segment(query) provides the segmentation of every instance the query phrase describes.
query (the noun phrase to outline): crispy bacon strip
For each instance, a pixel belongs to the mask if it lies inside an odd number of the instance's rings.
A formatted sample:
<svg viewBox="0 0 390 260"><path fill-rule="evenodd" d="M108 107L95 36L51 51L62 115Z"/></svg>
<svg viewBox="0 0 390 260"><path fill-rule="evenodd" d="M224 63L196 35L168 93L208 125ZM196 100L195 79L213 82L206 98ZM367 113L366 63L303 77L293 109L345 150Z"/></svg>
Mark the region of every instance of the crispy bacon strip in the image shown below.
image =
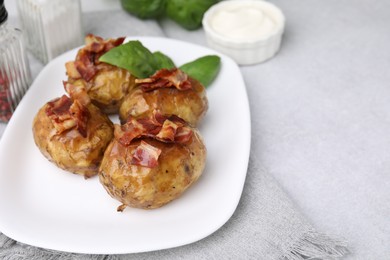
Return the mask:
<svg viewBox="0 0 390 260"><path fill-rule="evenodd" d="M148 119L142 119L138 120L130 118L128 122L121 126L115 124L114 135L118 142L125 146L130 145L133 140L144 136L153 136L155 132L159 132L161 128L160 126L155 124L152 120Z"/></svg>
<svg viewBox="0 0 390 260"><path fill-rule="evenodd" d="M74 120L76 124L76 128L79 132L84 138L87 137L87 123L90 115L88 109L77 100L74 100L74 101L69 110L69 112Z"/></svg>
<svg viewBox="0 0 390 260"><path fill-rule="evenodd" d="M78 59L74 62L76 69L84 80L89 81L93 78L98 71L94 63L94 54L90 52L83 50L81 50L78 55Z"/></svg>
<svg viewBox="0 0 390 260"><path fill-rule="evenodd" d="M61 96L61 97L48 102L48 108L50 108L51 109L46 109L47 115L50 116L54 114L55 115L60 116L66 113L70 107L72 103L71 99L65 95Z"/></svg>
<svg viewBox="0 0 390 260"><path fill-rule="evenodd" d="M60 133L77 125L75 121L70 115L68 112L69 109L72 104L72 101L66 96L64 95L60 98L58 98L48 102L48 106L47 106L45 111L47 115L51 120L55 128L57 133Z"/></svg>
<svg viewBox="0 0 390 260"><path fill-rule="evenodd" d="M80 85L74 85L69 83L65 81L63 81L64 88L67 93L68 93L72 100L77 100L84 106L86 106L91 103L91 100L84 86Z"/></svg>
<svg viewBox="0 0 390 260"><path fill-rule="evenodd" d="M72 99L64 95L61 97L51 101L47 103L48 105L45 111L47 115L51 120L58 134L75 127L83 137L87 137L87 124L90 114L86 106L91 102L83 87L81 86L74 86L70 84L66 84L64 81L65 88L69 92Z"/></svg>
<svg viewBox="0 0 390 260"><path fill-rule="evenodd" d="M85 38L85 43L86 45L84 49L91 52L95 53L106 52L115 47L120 45L124 42L125 38L126 37L120 37L116 39L109 38L109 39L104 40L102 37L96 36L92 34L88 34Z"/></svg>
<svg viewBox="0 0 390 260"><path fill-rule="evenodd" d="M131 123L126 123L126 124L122 126L116 125L114 127L114 135L117 140L123 145L126 146L130 145L131 141L137 138L141 137L144 130L137 125L135 125Z"/></svg>
<svg viewBox="0 0 390 260"><path fill-rule="evenodd" d="M105 40L101 37L90 34L88 34L85 39L86 44L84 48L79 51L75 61L66 63L66 67L67 75L72 78L75 79L83 78L84 80L89 81L95 76L99 69L95 66L100 63L99 59L101 55L102 55L113 48L120 45L125 41L125 37L121 37L116 39L112 39L110 38Z"/></svg>
<svg viewBox="0 0 390 260"><path fill-rule="evenodd" d="M85 45L84 49L88 51L96 53L100 52L104 50L104 40L103 38L92 34L88 34L85 38Z"/></svg>
<svg viewBox="0 0 390 260"><path fill-rule="evenodd" d="M125 146L129 146L133 140L145 137L149 137L162 142L169 143L185 143L189 141L193 133L192 129L188 127L186 122L182 119L176 116L165 116L158 112L154 111L153 116L146 118L136 119L130 117L126 124L122 125L115 125L114 135L116 140L121 144ZM141 157L138 157L133 160L135 165L140 165ZM142 154L140 150L138 153L142 155L144 151L149 151L142 146ZM148 156L146 155L141 158L145 158Z"/></svg>
<svg viewBox="0 0 390 260"><path fill-rule="evenodd" d="M135 83L139 84L140 88L145 92L151 91L160 88L167 88L174 87L179 90L187 90L192 88L192 85L189 79L187 74L179 69L175 68L170 70L166 69L162 69L158 71L153 75L149 78L143 79L135 79Z"/></svg>
<svg viewBox="0 0 390 260"><path fill-rule="evenodd" d="M152 168L156 167L158 164L158 160L159 156L161 153L161 149L155 147L151 145L144 141L141 141L140 145L135 149L131 162L131 164L136 165Z"/></svg>
<svg viewBox="0 0 390 260"><path fill-rule="evenodd" d="M66 71L67 75L71 78L76 79L80 79L81 77L81 76L77 69L74 61L70 61L70 62L65 63Z"/></svg>
<svg viewBox="0 0 390 260"><path fill-rule="evenodd" d="M161 140L165 140L169 142L174 142L175 138L176 132L179 126L171 121L169 120L165 120L159 132L156 136L157 139Z"/></svg>
<svg viewBox="0 0 390 260"><path fill-rule="evenodd" d="M178 127L174 138L174 142L181 143L185 143L189 141L191 139L193 132L189 127L185 127L181 126L183 127Z"/></svg>
<svg viewBox="0 0 390 260"><path fill-rule="evenodd" d="M188 141L191 136L192 132L191 128L188 127L186 122L182 119L175 115L171 116L165 116L158 112L154 111L153 115L151 117L147 118L136 119L131 117L128 120L125 124L120 126L116 124L114 133L116 138L122 145L127 146L135 139L143 137L150 137L160 141L170 143L170 142L179 143L184 143Z"/></svg>

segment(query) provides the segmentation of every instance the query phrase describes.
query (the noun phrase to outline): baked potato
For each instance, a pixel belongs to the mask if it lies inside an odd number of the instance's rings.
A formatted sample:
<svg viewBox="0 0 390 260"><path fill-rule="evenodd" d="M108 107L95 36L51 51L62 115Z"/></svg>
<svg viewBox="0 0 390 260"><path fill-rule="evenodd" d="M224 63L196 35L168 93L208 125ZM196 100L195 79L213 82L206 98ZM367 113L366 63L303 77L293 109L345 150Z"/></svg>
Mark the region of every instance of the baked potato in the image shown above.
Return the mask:
<svg viewBox="0 0 390 260"><path fill-rule="evenodd" d="M150 117L154 110L159 110L162 114L171 115L176 115L188 122L192 126L196 126L207 112L208 106L208 102L204 86L198 81L190 77L180 70L175 68L170 70L166 69L159 70L152 77L145 79L136 79L136 87L132 89L124 99L120 107L119 114L121 122L124 123L130 116L134 118Z"/></svg>
<svg viewBox="0 0 390 260"><path fill-rule="evenodd" d="M78 51L75 61L70 61L65 64L66 70L68 77L68 82L74 85L81 85L85 87L93 103L101 109L104 113L108 114L117 113L120 105L123 99L128 92L134 85L135 77L130 74L130 72L124 69L99 61L99 58L105 53L111 49L122 44L125 38L111 39L107 39L105 40L100 37L89 34L85 39L86 45Z"/></svg>
<svg viewBox="0 0 390 260"><path fill-rule="evenodd" d="M122 212L127 206L145 209L152 209L160 207L177 198L201 176L205 165L206 155L206 149L198 130L189 126L181 119L174 116L166 117L154 114L154 119L131 119L123 126L115 125L115 137L106 150L99 171L99 178L101 183L110 195L122 203L117 210Z"/></svg>
<svg viewBox="0 0 390 260"><path fill-rule="evenodd" d="M97 174L99 166L105 150L107 146L113 137L113 125L107 116L91 103L90 99L83 87L66 84L67 91L70 93L70 98L65 95L48 102L39 110L33 121L33 132L34 140L39 149L45 157L62 169L78 174L82 175L87 178Z"/></svg>

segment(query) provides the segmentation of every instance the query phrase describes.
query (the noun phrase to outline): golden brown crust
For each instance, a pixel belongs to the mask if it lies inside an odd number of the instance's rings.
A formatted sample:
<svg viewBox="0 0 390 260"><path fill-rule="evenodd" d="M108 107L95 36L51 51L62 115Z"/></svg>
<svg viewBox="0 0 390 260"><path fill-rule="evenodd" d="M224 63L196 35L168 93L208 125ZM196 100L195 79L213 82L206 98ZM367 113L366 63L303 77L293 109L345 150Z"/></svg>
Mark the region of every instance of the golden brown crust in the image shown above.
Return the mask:
<svg viewBox="0 0 390 260"><path fill-rule="evenodd" d="M69 83L76 85L82 85L86 88L87 92L91 99L93 104L100 108L102 112L108 114L112 114L117 113L122 102L124 98L130 90L134 87L134 83L135 77L130 74L127 70L121 69L108 64L100 64L99 66L104 68L96 73L90 81L86 81L83 79L75 79L69 78Z"/></svg>
<svg viewBox="0 0 390 260"><path fill-rule="evenodd" d="M177 198L192 184L197 180L202 173L205 165L206 155L206 149L200 136L197 130L193 129L194 133L189 141L185 144L171 143L165 143L149 138L138 139L127 146L122 145L115 139L111 142L106 151L99 170L99 179L108 193L114 198L120 201L123 205L118 208L118 211L123 210L125 206L147 209L151 209L160 207ZM142 141L146 142L155 147L161 150L157 166L152 168L139 166L131 164L131 159L135 150Z"/></svg>
<svg viewBox="0 0 390 260"><path fill-rule="evenodd" d="M107 114L117 113L120 105L123 99L130 89L134 87L134 83L135 77L131 75L129 71L99 61L99 57L111 49L123 43L124 38L112 39L105 39L92 35L87 35L86 40L86 45L78 51L75 61L66 62L66 67L68 78L68 82L77 85L83 85L86 89L94 104Z"/></svg>
<svg viewBox="0 0 390 260"><path fill-rule="evenodd" d="M152 91L143 92L139 87L133 88L126 97L125 97L119 110L119 114L121 122L124 123L130 115L135 118L146 117L150 117L155 109L163 114L170 115L176 115L188 122L192 126L196 126L202 119L206 113L208 108L208 102L205 89L199 82L193 79L189 79L192 85L192 89L183 90L179 90L175 88L159 88Z"/></svg>
<svg viewBox="0 0 390 260"><path fill-rule="evenodd" d="M83 175L87 178L97 174L99 166L105 150L107 146L113 137L113 125L106 115L102 114L98 108L91 104L86 107L91 115L87 123L87 135L85 139L75 127L61 133L57 132L51 120L45 112L49 104L45 104L38 112L33 121L33 131L34 141L44 156L59 167L65 170L78 174Z"/></svg>

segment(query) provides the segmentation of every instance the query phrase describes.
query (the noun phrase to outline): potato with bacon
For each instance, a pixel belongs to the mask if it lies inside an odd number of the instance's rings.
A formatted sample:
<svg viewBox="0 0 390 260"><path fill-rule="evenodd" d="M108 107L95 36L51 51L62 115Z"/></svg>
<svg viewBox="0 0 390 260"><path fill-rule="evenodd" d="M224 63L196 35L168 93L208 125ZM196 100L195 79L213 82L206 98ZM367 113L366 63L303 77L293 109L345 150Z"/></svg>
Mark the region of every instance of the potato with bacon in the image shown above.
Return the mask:
<svg viewBox="0 0 390 260"><path fill-rule="evenodd" d="M191 78L179 69L175 68L170 70L166 69L161 69L149 78L135 80L137 86L131 90L124 99L119 111L120 119L123 124L130 116L134 118L150 117L155 109L166 115L176 115L188 122L192 126L196 126L204 116L208 108L208 102L205 89L203 85L195 79Z"/></svg>
<svg viewBox="0 0 390 260"><path fill-rule="evenodd" d="M88 95L83 87L66 84L65 87L71 98L65 95L48 102L39 110L33 121L33 135L36 144L44 156L62 169L78 174L82 175L87 178L97 174L99 166L105 150L107 146L113 137L113 125L109 118L93 105Z"/></svg>
<svg viewBox="0 0 390 260"><path fill-rule="evenodd" d="M106 150L99 171L99 178L105 189L113 197L123 204L117 208L118 212L124 210L127 206L146 209L158 208L177 198L198 179L204 169L206 157L206 150L199 132L177 116L164 116L158 113L154 112L152 117L139 119L130 118L128 122L121 126L115 124L114 139Z"/></svg>
<svg viewBox="0 0 390 260"><path fill-rule="evenodd" d="M122 44L125 38L111 39L104 40L103 38L89 34L85 39L86 45L78 51L75 61L70 61L65 64L68 77L68 82L77 85L84 85L93 103L100 108L103 112L108 114L117 113L123 98L134 85L135 77L130 74L127 70L99 61L99 59L103 54L116 47Z"/></svg>

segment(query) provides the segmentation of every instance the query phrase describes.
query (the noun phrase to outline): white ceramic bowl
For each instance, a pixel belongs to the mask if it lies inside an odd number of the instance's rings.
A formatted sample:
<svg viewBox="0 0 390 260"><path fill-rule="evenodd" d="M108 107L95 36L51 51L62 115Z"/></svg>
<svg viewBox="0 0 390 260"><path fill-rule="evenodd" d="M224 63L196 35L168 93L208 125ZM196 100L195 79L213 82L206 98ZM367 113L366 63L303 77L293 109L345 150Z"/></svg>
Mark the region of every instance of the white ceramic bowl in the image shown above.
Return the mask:
<svg viewBox="0 0 390 260"><path fill-rule="evenodd" d="M280 47L283 31L284 33L285 18L281 10L273 4L262 0L226 0L212 6L204 15L202 23L206 34L206 39L209 46L214 49L231 57L240 65L249 65L259 63L267 60L274 56L278 51ZM228 11L234 10L236 8L241 8L244 6L251 9L256 8L261 10L274 24L272 31L266 34L256 38L252 37L249 34L247 39L240 39L229 37L218 32L212 25L212 20L218 12L227 10Z"/></svg>

